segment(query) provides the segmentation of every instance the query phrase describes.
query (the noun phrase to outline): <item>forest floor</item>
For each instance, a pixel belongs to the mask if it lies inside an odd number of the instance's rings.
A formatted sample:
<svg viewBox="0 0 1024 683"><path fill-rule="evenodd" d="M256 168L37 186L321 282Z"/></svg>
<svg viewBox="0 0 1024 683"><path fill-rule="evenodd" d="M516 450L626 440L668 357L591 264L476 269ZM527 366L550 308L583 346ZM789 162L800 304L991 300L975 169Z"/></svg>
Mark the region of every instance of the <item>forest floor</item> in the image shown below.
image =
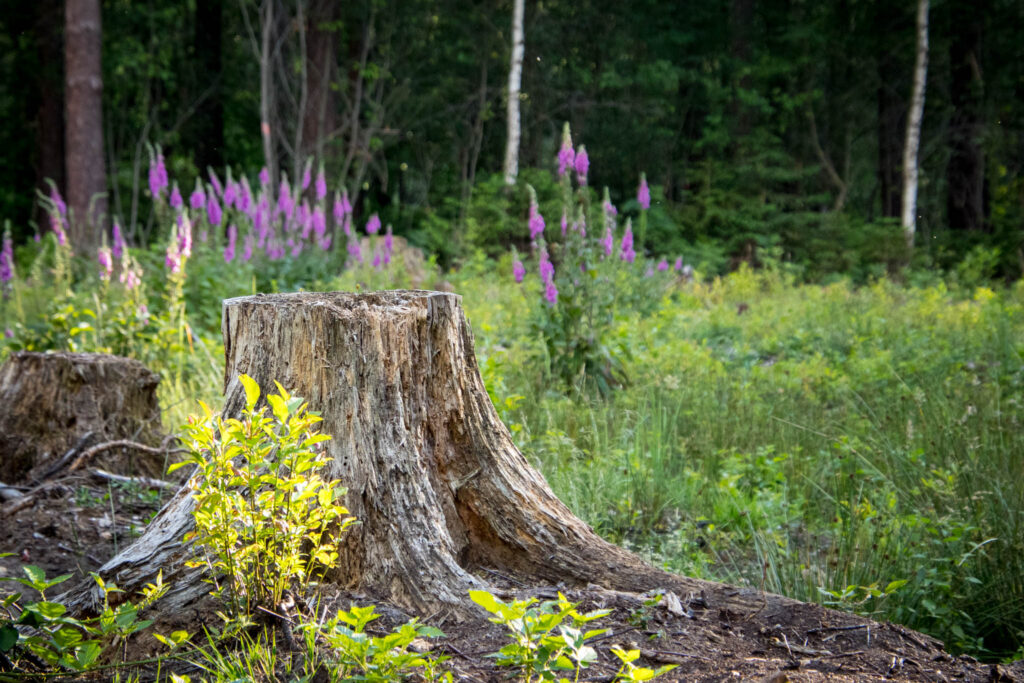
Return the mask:
<svg viewBox="0 0 1024 683"><path fill-rule="evenodd" d="M686 595L652 605L649 596L607 590L600 587L524 586L516 578L486 571L482 573L499 599L556 599L559 590L582 611L609 609L612 613L591 626L608 630L591 641L600 658L581 674L580 681L613 681L620 666L610 647L641 650L640 664L654 668L668 663L678 666L660 680L691 681L913 681L1024 681L1024 662L1013 666L984 664L970 657L948 655L938 641L909 629L790 600L781 608L764 608L744 615L715 606L731 591L746 590L711 583L701 596ZM137 535L161 503L157 493L135 485L113 484L87 474L53 482L33 495L33 501L18 510L8 501L0 532L0 551L14 554L0 560L0 575L19 575L21 564L35 564L52 576L71 572L75 579L87 576ZM441 628L448 635L431 641L432 654L449 656L445 666L461 681L509 681L510 668L497 666L491 655L508 642L503 627L485 621L450 623L428 617L425 622ZM380 636L412 617L370 596L340 592L320 597L321 608L374 604L382 617L368 626L366 631ZM199 680L203 674L181 663L172 667ZM156 641L142 633L152 643L138 643L140 652L155 653ZM153 677L156 668L139 671L142 681Z"/></svg>

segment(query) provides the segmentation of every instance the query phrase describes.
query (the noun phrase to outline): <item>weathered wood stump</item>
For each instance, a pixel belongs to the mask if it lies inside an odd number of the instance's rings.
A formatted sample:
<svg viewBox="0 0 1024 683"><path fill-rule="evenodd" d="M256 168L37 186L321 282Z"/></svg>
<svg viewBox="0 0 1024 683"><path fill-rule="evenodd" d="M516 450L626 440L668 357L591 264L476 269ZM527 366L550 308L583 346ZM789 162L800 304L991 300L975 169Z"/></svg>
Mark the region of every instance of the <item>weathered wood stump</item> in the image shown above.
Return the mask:
<svg viewBox="0 0 1024 683"><path fill-rule="evenodd" d="M237 376L244 373L256 379L266 393L277 380L323 416L322 431L334 437L327 445L333 460L329 474L349 488L345 504L361 523L347 531L340 549L340 562L329 578L341 585L424 615L447 614L459 619L477 613L466 591L486 586L485 568L528 582L582 586L593 584L631 592L661 588L682 594L715 590L718 608L759 607L792 602L744 589L719 590L717 584L683 578L653 568L635 556L603 540L556 498L543 478L517 450L489 400L475 360L473 337L457 295L422 291L401 291L370 294L308 293L243 297L224 301L226 417L239 415L246 400ZM160 610L165 613L183 609L210 587L181 565L189 551L180 541L193 524L191 491L185 486L134 543L99 570L129 590L153 579L160 568L173 585Z"/></svg>
<svg viewBox="0 0 1024 683"><path fill-rule="evenodd" d="M136 360L103 354L15 352L0 368L0 481L11 483L38 479L72 448L105 441L131 440L150 445L159 445L161 434L160 412L156 391L160 378ZM110 449L95 461L108 469L132 474L157 475L163 466L162 457Z"/></svg>

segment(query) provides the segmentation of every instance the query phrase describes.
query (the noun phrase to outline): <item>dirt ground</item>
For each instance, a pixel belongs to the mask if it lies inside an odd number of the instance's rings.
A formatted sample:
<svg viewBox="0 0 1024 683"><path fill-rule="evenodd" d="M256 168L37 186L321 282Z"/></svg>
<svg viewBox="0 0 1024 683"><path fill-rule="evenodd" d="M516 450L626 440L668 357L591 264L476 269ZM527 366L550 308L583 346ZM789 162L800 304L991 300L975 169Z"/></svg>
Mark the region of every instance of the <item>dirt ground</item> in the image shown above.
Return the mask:
<svg viewBox="0 0 1024 683"><path fill-rule="evenodd" d="M1024 666L987 665L968 657L951 657L936 640L904 628L800 603L738 615L715 605L732 588L724 586L698 595L681 596L670 612L667 599L655 606L645 605L645 596L608 590L599 587L525 586L513 578L490 570L482 574L502 599L555 599L559 589L582 610L611 609L611 615L593 625L608 632L592 641L600 659L581 673L580 681L612 681L619 665L610 648L614 645L642 651L639 664L653 668L667 663L679 666L660 680L678 681L905 681L1024 681ZM20 564L36 564L50 576L71 572L77 579L96 569L137 534L170 493L133 484L110 483L85 472L49 483L45 489L32 492L32 501L20 509L9 501L0 506L0 551L15 554L0 560L0 573L10 576L20 572ZM441 628L448 635L432 641L433 653L450 657L446 664L459 681L509 681L509 668L498 668L488 656L507 642L503 628L485 621L456 624L428 618L424 621ZM375 604L384 617L370 625L379 634L412 616L371 597L340 592L326 597L326 605ZM10 590L13 584L3 582L0 591ZM141 671L144 681L156 671Z"/></svg>

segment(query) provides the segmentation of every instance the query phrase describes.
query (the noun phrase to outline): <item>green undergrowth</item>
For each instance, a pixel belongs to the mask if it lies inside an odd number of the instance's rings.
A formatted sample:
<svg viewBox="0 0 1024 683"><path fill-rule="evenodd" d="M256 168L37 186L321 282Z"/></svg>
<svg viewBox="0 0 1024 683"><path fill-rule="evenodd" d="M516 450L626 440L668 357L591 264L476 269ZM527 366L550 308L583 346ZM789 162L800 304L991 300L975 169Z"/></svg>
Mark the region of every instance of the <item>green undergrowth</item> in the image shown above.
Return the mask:
<svg viewBox="0 0 1024 683"><path fill-rule="evenodd" d="M495 404L523 452L542 469L558 495L602 534L674 570L691 575L747 585L908 625L943 639L951 649L988 657L1020 654L1024 638L1024 492L1018 480L1024 468L1024 286L951 291L944 285L905 287L884 279L858 289L843 281L826 286L797 285L779 271L753 272L743 269L724 278L678 285L649 316L619 316L614 335L631 353L625 367L631 382L607 398L550 388L540 344L524 335L516 322L530 295L486 281L461 284L476 334L480 364Z"/></svg>

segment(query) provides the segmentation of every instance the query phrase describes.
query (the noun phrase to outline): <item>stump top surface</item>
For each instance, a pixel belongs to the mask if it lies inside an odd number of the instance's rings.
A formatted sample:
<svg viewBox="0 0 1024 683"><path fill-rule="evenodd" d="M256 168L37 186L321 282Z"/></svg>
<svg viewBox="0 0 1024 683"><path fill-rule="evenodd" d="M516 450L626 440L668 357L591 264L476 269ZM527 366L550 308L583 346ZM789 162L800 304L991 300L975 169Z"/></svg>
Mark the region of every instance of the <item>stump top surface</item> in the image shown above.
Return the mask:
<svg viewBox="0 0 1024 683"><path fill-rule="evenodd" d="M461 299L460 295L429 290L390 290L362 293L341 291L327 292L306 292L251 295L225 299L223 305L225 309L235 306L269 305L278 307L327 306L343 310L352 310L368 308L398 308L416 303L424 303L437 298L453 298L456 303Z"/></svg>
<svg viewBox="0 0 1024 683"><path fill-rule="evenodd" d="M111 366L127 368L155 375L142 363L135 359L103 353L88 352L16 351L10 355L8 362L21 363L46 363L58 366Z"/></svg>

